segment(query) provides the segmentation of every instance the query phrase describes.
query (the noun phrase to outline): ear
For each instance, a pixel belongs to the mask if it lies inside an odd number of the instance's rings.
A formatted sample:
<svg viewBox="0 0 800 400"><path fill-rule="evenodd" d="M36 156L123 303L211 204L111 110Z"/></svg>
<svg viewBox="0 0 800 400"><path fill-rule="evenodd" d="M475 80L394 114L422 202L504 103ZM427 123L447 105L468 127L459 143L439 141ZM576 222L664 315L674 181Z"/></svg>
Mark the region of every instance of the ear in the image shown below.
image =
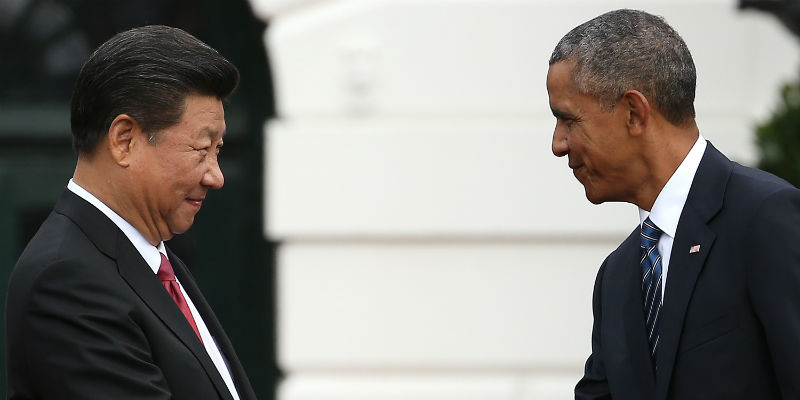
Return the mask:
<svg viewBox="0 0 800 400"><path fill-rule="evenodd" d="M629 131L632 136L640 136L645 132L650 122L650 118L652 109L646 97L640 92L636 90L629 90L624 93L620 101L627 106L627 119L626 123L628 127Z"/></svg>
<svg viewBox="0 0 800 400"><path fill-rule="evenodd" d="M122 167L128 167L130 164L131 151L135 145L135 139L137 136L137 132L140 128L136 120L126 114L119 114L112 122L108 130L107 141L111 156L118 165Z"/></svg>

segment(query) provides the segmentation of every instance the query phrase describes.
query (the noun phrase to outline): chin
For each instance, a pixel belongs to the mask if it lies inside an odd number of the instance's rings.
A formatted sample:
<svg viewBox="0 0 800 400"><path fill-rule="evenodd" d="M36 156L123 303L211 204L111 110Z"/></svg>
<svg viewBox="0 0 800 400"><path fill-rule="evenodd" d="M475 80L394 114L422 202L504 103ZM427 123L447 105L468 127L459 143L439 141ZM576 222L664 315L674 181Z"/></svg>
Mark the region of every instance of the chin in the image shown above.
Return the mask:
<svg viewBox="0 0 800 400"><path fill-rule="evenodd" d="M593 193L587 188L585 188L585 195L587 199L587 200L593 204L598 205L607 201L609 200L595 193Z"/></svg>
<svg viewBox="0 0 800 400"><path fill-rule="evenodd" d="M182 234L189 230L189 229L191 226L184 228L176 228L172 230L172 232L173 236Z"/></svg>
<svg viewBox="0 0 800 400"><path fill-rule="evenodd" d="M592 204L597 205L601 204L605 202L605 200L599 199L594 199L587 196L587 198Z"/></svg>
<svg viewBox="0 0 800 400"><path fill-rule="evenodd" d="M173 234L173 235L182 234L189 230L193 224L193 220L191 220L186 223L176 224L171 226L170 229Z"/></svg>

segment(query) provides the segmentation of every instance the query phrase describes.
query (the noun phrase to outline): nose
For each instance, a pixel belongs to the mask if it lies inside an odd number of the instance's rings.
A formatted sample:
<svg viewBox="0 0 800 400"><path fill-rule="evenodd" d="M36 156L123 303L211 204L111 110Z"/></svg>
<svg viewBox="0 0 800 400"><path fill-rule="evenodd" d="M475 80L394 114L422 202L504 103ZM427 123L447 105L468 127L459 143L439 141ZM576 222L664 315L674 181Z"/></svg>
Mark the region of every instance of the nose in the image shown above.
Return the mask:
<svg viewBox="0 0 800 400"><path fill-rule="evenodd" d="M561 157L567 155L569 152L569 148L567 139L567 135L563 133L563 129L559 129L558 124L554 130L552 142L552 150L553 154L557 157Z"/></svg>
<svg viewBox="0 0 800 400"><path fill-rule="evenodd" d="M224 176L219 165L217 160L215 159L210 161L210 165L208 169L204 175L202 181L202 185L213 189L219 189L223 187L224 183Z"/></svg>

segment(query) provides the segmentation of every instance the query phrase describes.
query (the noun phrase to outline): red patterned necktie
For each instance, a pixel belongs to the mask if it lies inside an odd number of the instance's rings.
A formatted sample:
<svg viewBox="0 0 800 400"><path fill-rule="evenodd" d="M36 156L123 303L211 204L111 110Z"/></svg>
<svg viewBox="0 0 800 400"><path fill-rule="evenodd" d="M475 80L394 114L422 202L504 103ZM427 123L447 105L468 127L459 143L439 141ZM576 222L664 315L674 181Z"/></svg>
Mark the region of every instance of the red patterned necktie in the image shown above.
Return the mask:
<svg viewBox="0 0 800 400"><path fill-rule="evenodd" d="M195 332L202 343L202 339L188 305L180 290L179 284L177 283L173 269L171 264L163 253L160 253L161 257L161 263L157 275L168 293L173 299Z"/></svg>

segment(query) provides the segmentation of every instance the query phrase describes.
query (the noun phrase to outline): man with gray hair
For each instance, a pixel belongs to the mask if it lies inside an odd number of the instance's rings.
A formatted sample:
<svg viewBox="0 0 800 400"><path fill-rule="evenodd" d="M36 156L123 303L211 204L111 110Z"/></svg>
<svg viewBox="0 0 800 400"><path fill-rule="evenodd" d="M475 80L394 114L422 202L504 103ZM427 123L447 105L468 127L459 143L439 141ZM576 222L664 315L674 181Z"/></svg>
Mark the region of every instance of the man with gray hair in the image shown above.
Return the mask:
<svg viewBox="0 0 800 400"><path fill-rule="evenodd" d="M800 399L800 245L800 190L773 175L732 162L703 138L695 121L694 101L696 73L690 52L681 37L661 18L641 11L618 10L601 15L573 29L561 39L550 58L547 85L551 110L557 119L551 151L558 157L568 156L568 164L592 203L619 201L638 205L641 224L603 261L596 278L593 299L592 351L575 391L575 399Z"/></svg>

